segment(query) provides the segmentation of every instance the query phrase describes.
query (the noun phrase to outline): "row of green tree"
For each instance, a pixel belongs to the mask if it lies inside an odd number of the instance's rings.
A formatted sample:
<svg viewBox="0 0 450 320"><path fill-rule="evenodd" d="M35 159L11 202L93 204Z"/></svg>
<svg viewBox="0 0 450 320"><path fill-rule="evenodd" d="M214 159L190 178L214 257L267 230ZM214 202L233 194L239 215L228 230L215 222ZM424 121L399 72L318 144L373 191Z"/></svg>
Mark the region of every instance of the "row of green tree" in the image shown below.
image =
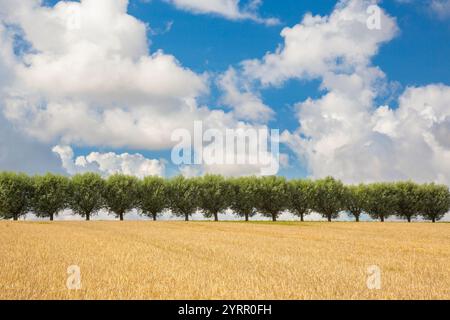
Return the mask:
<svg viewBox="0 0 450 320"><path fill-rule="evenodd" d="M47 217L51 220L63 210L68 209L88 220L102 209L106 209L122 221L126 213L136 208L142 214L156 220L158 216L168 209L174 214L188 221L191 215L200 210L206 218L213 218L217 221L220 213L225 213L229 209L246 220L259 213L276 221L282 212L289 211L303 221L305 217L312 212L317 212L330 221L337 218L341 212L346 212L358 221L363 213L367 213L371 218L382 221L391 216L401 217L409 221L419 216L426 220L439 221L450 209L450 193L447 186L434 184L418 184L411 182L381 183L354 185L346 186L340 181L330 177L319 180L289 180L275 176L258 178L254 177L230 178L214 175L188 179L181 176L170 179L150 176L143 179L117 174L104 179L99 174L89 173L76 175L71 178L59 175L49 174L31 177L24 174L4 172L0 174L0 218L16 220L27 213L32 212L39 217Z"/></svg>

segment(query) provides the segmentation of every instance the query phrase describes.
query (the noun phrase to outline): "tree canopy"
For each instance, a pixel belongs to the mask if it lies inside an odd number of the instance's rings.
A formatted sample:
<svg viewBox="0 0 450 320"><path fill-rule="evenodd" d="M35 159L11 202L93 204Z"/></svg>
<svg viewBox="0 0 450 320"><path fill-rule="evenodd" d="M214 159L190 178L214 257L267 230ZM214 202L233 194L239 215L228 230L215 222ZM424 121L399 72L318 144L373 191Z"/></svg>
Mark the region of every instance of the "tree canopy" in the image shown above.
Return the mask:
<svg viewBox="0 0 450 320"><path fill-rule="evenodd" d="M162 213L165 209L169 207L168 190L168 186L166 180L160 177L152 176L148 176L143 179L139 184L139 194L138 205L137 205L143 214L150 217L156 222L158 215Z"/></svg>
<svg viewBox="0 0 450 320"><path fill-rule="evenodd" d="M235 178L230 180L232 190L232 194L230 203L230 207L234 212L237 215L245 218L245 221L249 221L249 218L256 215L257 200L256 177L241 177L239 178Z"/></svg>
<svg viewBox="0 0 450 320"><path fill-rule="evenodd" d="M350 185L345 187L344 192L344 197L345 197L344 201L345 205L344 206L347 211L355 218L356 222L359 222L361 215L367 206L367 187L362 184L358 185Z"/></svg>
<svg viewBox="0 0 450 320"><path fill-rule="evenodd" d="M78 174L73 176L70 181L70 191L69 206L75 214L77 214L85 218L86 220L90 220L91 216L103 208L105 204L103 196L105 192L105 182L100 175L93 173L85 173L83 174Z"/></svg>
<svg viewBox="0 0 450 320"><path fill-rule="evenodd" d="M34 189L32 179L24 174L18 173L2 172L0 175L0 218L17 220L31 209L31 201Z"/></svg>
<svg viewBox="0 0 450 320"><path fill-rule="evenodd" d="M442 219L446 213L450 211L450 194L448 186L431 183L432 184L425 184L419 187L420 212L425 220L430 220L434 223Z"/></svg>
<svg viewBox="0 0 450 320"><path fill-rule="evenodd" d="M314 184L313 209L319 213L330 222L334 219L338 218L341 211L345 209L345 199L344 186L342 182L331 177L326 177L328 178L317 180Z"/></svg>
<svg viewBox="0 0 450 320"><path fill-rule="evenodd" d="M103 195L105 202L106 208L122 221L125 214L133 209L137 207L139 193L138 191L139 181L136 177L120 174L116 174L109 177L106 181L105 187Z"/></svg>
<svg viewBox="0 0 450 320"><path fill-rule="evenodd" d="M290 211L296 216L300 217L301 221L304 221L304 217L310 213L313 207L314 195L314 183L310 180L304 180L296 179L288 182L288 187L289 207Z"/></svg>
<svg viewBox="0 0 450 320"><path fill-rule="evenodd" d="M389 217L393 215L397 212L397 196L394 187L393 183L375 183L367 186L366 197L367 195L366 209L365 211L369 214L372 219L379 219L382 223Z"/></svg>
<svg viewBox="0 0 450 320"><path fill-rule="evenodd" d="M39 217L47 217L51 220L63 210L71 209L73 214L79 215L88 220L102 209L106 209L122 221L128 212L134 210L155 220L167 209L174 215L189 220L192 215L200 210L206 218L213 218L218 222L220 213L228 213L229 209L247 221L258 213L275 221L284 212L289 211L303 222L308 213L317 212L329 221L337 218L343 210L359 221L362 214L366 213L372 218L383 222L391 216L397 216L410 222L417 217L434 222L441 220L450 209L450 191L448 186L433 183L425 184L418 184L411 181L352 185L345 185L340 181L331 177L317 180L297 179L288 180L277 176L228 178L218 175L189 178L179 176L169 179L151 176L140 179L136 177L122 174L114 174L106 179L95 173L78 174L70 177L48 173L44 175L30 176L20 173L0 172L0 219L12 219L16 220L30 212Z"/></svg>
<svg viewBox="0 0 450 320"><path fill-rule="evenodd" d="M196 212L200 205L199 196L199 186L200 186L198 178L194 178L188 179L182 176L178 176L173 178L168 181L169 206L173 213L177 216L184 217L187 222L190 216Z"/></svg>
<svg viewBox="0 0 450 320"><path fill-rule="evenodd" d="M219 213L223 212L231 206L232 188L230 184L223 176L215 175L206 175L198 179L199 186L199 206L206 218L214 217L215 222L219 220L218 215Z"/></svg>
<svg viewBox="0 0 450 320"><path fill-rule="evenodd" d="M257 208L263 216L271 217L273 221L277 221L277 219L281 212L289 208L289 198L288 193L287 182L284 177L270 176L257 179L256 186Z"/></svg>
<svg viewBox="0 0 450 320"><path fill-rule="evenodd" d="M69 178L67 177L48 173L45 175L33 177L34 195L31 206L38 217L49 217L51 221L54 220L54 216L64 209L68 208L70 199Z"/></svg>

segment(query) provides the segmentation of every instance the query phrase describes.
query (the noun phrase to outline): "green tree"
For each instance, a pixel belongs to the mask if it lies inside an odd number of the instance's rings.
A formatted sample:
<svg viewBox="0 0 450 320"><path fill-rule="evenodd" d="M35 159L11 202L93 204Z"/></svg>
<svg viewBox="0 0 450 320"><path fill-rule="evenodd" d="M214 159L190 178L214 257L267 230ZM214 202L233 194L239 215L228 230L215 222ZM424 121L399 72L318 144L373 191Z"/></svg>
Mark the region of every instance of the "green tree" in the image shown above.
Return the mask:
<svg viewBox="0 0 450 320"><path fill-rule="evenodd" d="M257 208L263 216L271 217L273 221L277 221L277 219L281 212L289 208L289 201L287 181L284 177L270 176L260 178L256 182Z"/></svg>
<svg viewBox="0 0 450 320"><path fill-rule="evenodd" d="M45 175L33 177L34 187L34 196L32 202L32 206L33 210L38 217L49 217L52 222L55 216L61 211L68 208L70 195L69 183L69 179L64 176L48 173Z"/></svg>
<svg viewBox="0 0 450 320"><path fill-rule="evenodd" d="M289 209L292 213L300 218L303 223L304 220L304 216L309 214L313 208L314 190L314 183L309 180L292 180L288 182Z"/></svg>
<svg viewBox="0 0 450 320"><path fill-rule="evenodd" d="M392 183L375 183L367 186L367 200L365 205L366 207L364 211L368 213L372 219L379 219L382 223L390 216L397 212L397 198L394 186Z"/></svg>
<svg viewBox="0 0 450 320"><path fill-rule="evenodd" d="M397 216L405 219L409 222L419 214L421 209L420 204L420 199L419 186L413 182L407 181L409 182L398 182L394 184L394 192L396 196L396 202L397 200L396 208L396 212Z"/></svg>
<svg viewBox="0 0 450 320"><path fill-rule="evenodd" d="M120 174L116 174L111 176L106 180L104 192L104 198L106 207L109 211L113 213L122 221L124 220L124 215L128 212L137 207L138 195L139 197L138 191L139 181L136 177Z"/></svg>
<svg viewBox="0 0 450 320"><path fill-rule="evenodd" d="M449 188L445 185L439 185L433 183L429 184L426 184L419 187L420 201L420 212L424 219L430 220L434 223L442 219L450 210L450 195Z"/></svg>
<svg viewBox="0 0 450 320"><path fill-rule="evenodd" d="M360 217L367 205L367 187L362 184L358 185L354 185L346 186L344 192L344 206L347 211L355 218L356 222L360 222Z"/></svg>
<svg viewBox="0 0 450 320"><path fill-rule="evenodd" d="M105 182L100 175L93 173L87 173L83 174L78 174L72 177L70 181L70 191L69 206L75 214L77 214L83 217L88 221L90 220L92 215L95 214L104 207L104 201L103 196L105 188Z"/></svg>
<svg viewBox="0 0 450 320"><path fill-rule="evenodd" d="M342 182L331 177L327 177L327 178L315 181L314 186L313 209L319 213L330 222L334 219L338 218L341 211L345 209L344 202L344 186Z"/></svg>
<svg viewBox="0 0 450 320"><path fill-rule="evenodd" d="M141 181L139 185L139 197L138 206L142 213L147 216L153 218L154 221L156 221L159 214L163 212L169 206L168 199L168 190L166 180L160 177L152 176L148 176Z"/></svg>
<svg viewBox="0 0 450 320"><path fill-rule="evenodd" d="M205 217L208 218L214 217L214 221L219 221L218 215L226 210L231 206L232 188L230 183L223 176L217 175L206 175L199 179L199 206Z"/></svg>
<svg viewBox="0 0 450 320"><path fill-rule="evenodd" d="M0 218L18 220L20 216L24 215L29 212L33 193L33 185L31 180L26 174L3 172L5 173L0 173Z"/></svg>
<svg viewBox="0 0 450 320"><path fill-rule="evenodd" d="M187 179L182 176L178 176L169 180L168 185L169 206L172 212L177 216L185 218L185 221L189 221L189 217L196 212L199 206L199 185L198 178L193 178Z"/></svg>
<svg viewBox="0 0 450 320"><path fill-rule="evenodd" d="M249 221L249 218L256 215L257 200L256 187L256 177L243 177L230 180L232 191L231 195L232 195L230 203L231 203L231 208L235 214L245 218L245 221Z"/></svg>

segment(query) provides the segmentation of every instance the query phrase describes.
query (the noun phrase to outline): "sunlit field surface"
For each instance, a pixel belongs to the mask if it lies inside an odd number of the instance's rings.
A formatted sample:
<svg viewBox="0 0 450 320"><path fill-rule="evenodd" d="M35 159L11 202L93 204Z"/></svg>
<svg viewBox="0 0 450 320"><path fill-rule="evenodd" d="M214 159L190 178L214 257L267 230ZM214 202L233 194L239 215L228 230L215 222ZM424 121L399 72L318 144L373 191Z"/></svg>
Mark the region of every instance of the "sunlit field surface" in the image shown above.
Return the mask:
<svg viewBox="0 0 450 320"><path fill-rule="evenodd" d="M406 223L292 223L188 222L4 222L0 226L0 299L409 299L450 299L450 224ZM67 290L67 267L78 264L81 271L81 290ZM381 290L369 290L367 284L367 268L374 264L381 269Z"/></svg>

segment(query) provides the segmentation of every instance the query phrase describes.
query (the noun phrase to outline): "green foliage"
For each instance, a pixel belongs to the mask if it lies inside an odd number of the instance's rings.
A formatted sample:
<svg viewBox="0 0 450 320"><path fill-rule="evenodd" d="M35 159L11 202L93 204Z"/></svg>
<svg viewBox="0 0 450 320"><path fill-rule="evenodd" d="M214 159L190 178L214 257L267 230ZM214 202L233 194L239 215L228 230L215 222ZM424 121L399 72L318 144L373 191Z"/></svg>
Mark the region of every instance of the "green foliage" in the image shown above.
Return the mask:
<svg viewBox="0 0 450 320"><path fill-rule="evenodd" d="M364 211L373 219L384 221L389 217L395 215L406 219L410 222L414 217L421 216L425 219L435 222L443 218L450 209L450 189L446 186L432 183L419 185L413 182L379 183L344 186L342 182L331 177L315 181L305 180L287 180L282 177L273 176L260 178L252 177L230 178L214 175L188 179L180 176L167 180L163 178L151 176L140 180L135 177L119 174L114 175L105 180L98 174L90 173L75 175L70 179L64 176L51 174L32 177L23 174L0 172L0 219L16 219L32 211L39 217L49 217L51 221L61 211L70 207L74 214L81 215L88 220L102 208L106 208L122 220L127 212L136 208L144 215L156 219L165 209L170 209L174 215L184 217L186 222L199 208L207 218L213 217L217 222L219 213L224 212L229 208L247 221L259 212L275 221L284 210L289 210L303 221L305 216L314 210L330 221L338 217L341 211L346 211L358 221Z"/></svg>
<svg viewBox="0 0 450 320"><path fill-rule="evenodd" d="M421 185L419 189L420 207L420 212L424 219L431 220L433 223L442 219L446 213L450 211L450 193L448 187L444 185L439 185L433 183Z"/></svg>
<svg viewBox="0 0 450 320"><path fill-rule="evenodd" d="M49 217L52 221L55 215L58 215L59 212L67 208L69 204L70 195L69 180L67 177L48 173L46 175L40 176L36 176L33 178L34 186L34 196L32 202L32 206L33 210L38 217Z"/></svg>
<svg viewBox="0 0 450 320"><path fill-rule="evenodd" d="M163 212L169 206L168 191L168 187L165 179L158 177L154 176L150 176L145 178L140 182L139 187L139 196L138 207L144 215L148 216L152 218L156 221L159 214Z"/></svg>
<svg viewBox="0 0 450 320"><path fill-rule="evenodd" d="M137 207L137 202L139 194L138 189L139 185L139 181L136 177L120 174L116 174L109 177L106 181L103 197L104 197L105 201L106 208L111 212L115 214L121 221L124 220L124 215L128 212Z"/></svg>
<svg viewBox="0 0 450 320"><path fill-rule="evenodd" d="M314 194L314 182L307 180L292 180L288 182L289 210L296 216L300 217L301 221L304 221L304 217L310 213L313 206Z"/></svg>
<svg viewBox="0 0 450 320"><path fill-rule="evenodd" d="M231 185L223 176L217 175L206 175L198 180L199 184L199 206L203 213L206 218L214 217L214 221L218 221L218 214L227 210L230 206L232 194L232 189Z"/></svg>
<svg viewBox="0 0 450 320"><path fill-rule="evenodd" d="M330 177L324 179L318 180L314 183L313 209L319 213L330 221L339 217L340 212L345 209L345 203L344 199L345 197L344 186L342 182Z"/></svg>
<svg viewBox="0 0 450 320"><path fill-rule="evenodd" d="M238 178L230 179L230 183L232 190L231 199L230 204L231 204L230 208L239 216L244 217L246 221L249 221L249 218L256 215L257 200L256 187L256 177L242 177Z"/></svg>
<svg viewBox="0 0 450 320"><path fill-rule="evenodd" d="M263 216L271 217L273 221L276 221L281 212L289 208L289 200L287 182L284 177L271 176L267 177L263 177L256 180L256 186L257 208Z"/></svg>
<svg viewBox="0 0 450 320"><path fill-rule="evenodd" d="M389 216L394 215L397 211L397 196L394 184L390 183L375 183L367 186L367 198L366 207L364 211L368 213L372 219L378 219L383 223Z"/></svg>
<svg viewBox="0 0 450 320"><path fill-rule="evenodd" d="M344 206L347 211L355 218L358 223L361 215L367 206L367 186L361 184L359 185L354 185L346 186L344 190Z"/></svg>
<svg viewBox="0 0 450 320"><path fill-rule="evenodd" d="M200 205L199 196L200 193L199 190L200 183L198 178L187 179L182 176L177 176L177 177L170 179L168 183L169 207L176 216L184 217L187 222L190 216L197 211Z"/></svg>
<svg viewBox="0 0 450 320"><path fill-rule="evenodd" d="M74 213L86 218L86 220L90 220L91 216L103 208L104 204L103 195L105 191L105 182L100 175L93 173L87 173L83 174L78 174L72 177L70 181L70 193L69 206Z"/></svg>
<svg viewBox="0 0 450 320"><path fill-rule="evenodd" d="M420 212L420 189L418 185L412 182L398 182L393 185L394 192L396 196L396 204L395 208L397 216L407 219L408 222L411 222L411 219L417 216Z"/></svg>
<svg viewBox="0 0 450 320"><path fill-rule="evenodd" d="M33 185L31 180L26 174L3 172L5 173L0 173L0 217L4 219L11 219L18 220L20 216L25 215L30 209L31 201L33 194Z"/></svg>

